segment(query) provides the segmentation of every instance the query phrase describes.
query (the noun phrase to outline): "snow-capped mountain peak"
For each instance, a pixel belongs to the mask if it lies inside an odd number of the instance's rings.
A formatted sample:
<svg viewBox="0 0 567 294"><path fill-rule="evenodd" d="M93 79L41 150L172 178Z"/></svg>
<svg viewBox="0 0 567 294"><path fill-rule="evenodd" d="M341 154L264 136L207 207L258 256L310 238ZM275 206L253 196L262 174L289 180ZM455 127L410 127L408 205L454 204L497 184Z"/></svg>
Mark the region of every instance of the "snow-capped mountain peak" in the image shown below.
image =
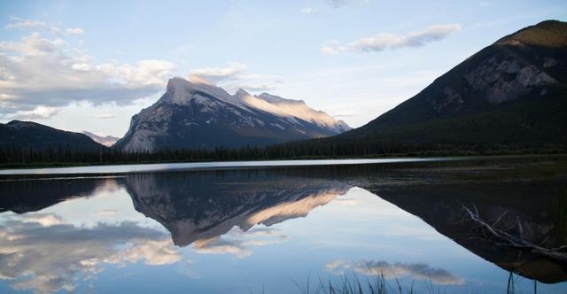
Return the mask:
<svg viewBox="0 0 567 294"><path fill-rule="evenodd" d="M169 80L166 93L153 105L143 110L132 118L130 129L124 137L114 145L118 148L129 151L146 150L151 151L162 148L212 148L220 146L233 147L248 145L259 145L274 144L288 141L335 135L350 129L344 122L337 121L322 111L316 111L308 107L304 101L287 99L265 93L255 97L241 88L233 96L223 89L197 76L193 76L190 81L177 77Z"/></svg>

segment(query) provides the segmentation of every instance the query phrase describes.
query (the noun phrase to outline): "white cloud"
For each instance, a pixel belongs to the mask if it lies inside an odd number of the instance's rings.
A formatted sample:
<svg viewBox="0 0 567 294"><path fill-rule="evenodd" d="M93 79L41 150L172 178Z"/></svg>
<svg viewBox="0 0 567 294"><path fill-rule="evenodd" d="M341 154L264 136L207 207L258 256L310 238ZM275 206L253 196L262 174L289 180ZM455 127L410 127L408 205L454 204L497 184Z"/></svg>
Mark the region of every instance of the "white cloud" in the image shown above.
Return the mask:
<svg viewBox="0 0 567 294"><path fill-rule="evenodd" d="M348 49L344 46L341 46L339 41L335 39L334 39L326 41L322 46L321 45L320 51L325 54L330 55L337 55L346 51Z"/></svg>
<svg viewBox="0 0 567 294"><path fill-rule="evenodd" d="M355 5L368 4L368 0L327 0L327 3L332 6L332 7L337 8L348 5L357 4Z"/></svg>
<svg viewBox="0 0 567 294"><path fill-rule="evenodd" d="M10 19L10 23L9 23L4 27L7 29L27 29L47 26L47 23L42 21L36 21L19 18L15 17L11 17Z"/></svg>
<svg viewBox="0 0 567 294"><path fill-rule="evenodd" d="M305 7L301 9L300 12L304 14L313 14L317 12L317 10L311 7Z"/></svg>
<svg viewBox="0 0 567 294"><path fill-rule="evenodd" d="M277 87L275 84L242 84L238 86L247 91L255 92L259 92L272 91L278 88Z"/></svg>
<svg viewBox="0 0 567 294"><path fill-rule="evenodd" d="M44 119L48 119L52 117L57 114L61 110L57 108L40 105L30 110L26 110L18 111L12 114L5 116L9 119L30 120Z"/></svg>
<svg viewBox="0 0 567 294"><path fill-rule="evenodd" d="M51 32L55 34L59 34L61 31L61 29L59 27L55 26L51 26L50 29Z"/></svg>
<svg viewBox="0 0 567 294"><path fill-rule="evenodd" d="M452 33L460 30L461 26L458 24L441 24L439 25L433 25L426 28L424 30L412 32L406 35L395 34L391 33L380 33L374 36L360 39L350 43L346 46L341 46L338 41L334 40L332 42L328 42L322 45L320 52L331 55L335 55L346 51L367 52L378 52L387 49L396 49L410 47L421 47L428 43L442 40Z"/></svg>
<svg viewBox="0 0 567 294"><path fill-rule="evenodd" d="M226 80L232 80L237 79L239 75L247 69L247 65L240 63L231 63L225 67L207 68L197 69L190 71L190 75L196 75L211 81L215 83Z"/></svg>
<svg viewBox="0 0 567 294"><path fill-rule="evenodd" d="M278 85L282 83L282 78L272 75L253 73L248 73L248 67L246 64L233 62L224 67L215 67L196 69L189 71L190 80L198 81L201 78L214 84L220 84L229 91L235 91L241 88L249 91L256 92L271 91L277 89Z"/></svg>
<svg viewBox="0 0 567 294"><path fill-rule="evenodd" d="M67 28L65 31L66 34L69 35L82 35L84 32L85 31L81 28Z"/></svg>
<svg viewBox="0 0 567 294"><path fill-rule="evenodd" d="M167 80L172 74L175 67L173 63L162 60L142 60L135 64L105 63L97 63L95 58L73 47L61 38L44 38L38 33L34 33L17 41L10 41L0 42L0 92L11 99L0 98L0 116L13 115L20 111L30 111L19 114L24 115L38 115L46 117L50 114L49 109L68 105L72 102L83 101L89 101L95 105L114 101L120 104L129 104L136 99L148 96L164 89ZM74 28L73 33L80 32Z"/></svg>

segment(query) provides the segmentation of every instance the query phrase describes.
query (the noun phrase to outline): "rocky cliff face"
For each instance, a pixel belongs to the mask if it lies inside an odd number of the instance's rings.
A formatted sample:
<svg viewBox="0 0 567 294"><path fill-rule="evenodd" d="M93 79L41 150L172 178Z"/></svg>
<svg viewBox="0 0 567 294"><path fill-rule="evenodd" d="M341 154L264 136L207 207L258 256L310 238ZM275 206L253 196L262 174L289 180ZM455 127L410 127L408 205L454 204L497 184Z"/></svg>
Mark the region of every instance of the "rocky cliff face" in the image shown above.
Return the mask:
<svg viewBox="0 0 567 294"><path fill-rule="evenodd" d="M166 93L153 105L133 117L127 134L115 144L115 147L126 151L135 151L140 150L153 151L163 148L195 148L236 147L248 145L263 145L317 137L323 137L338 134L350 129L344 122L335 120L323 112L313 110L302 101L291 100L267 94L254 96L241 89L232 96L221 88L200 80L192 82L179 78L173 78L168 83Z"/></svg>
<svg viewBox="0 0 567 294"><path fill-rule="evenodd" d="M567 25L561 22L547 21L505 37L471 57L451 71L439 79L424 91L428 103L441 115L452 115L459 114L461 109L471 111L475 106L470 105L480 103L492 106L518 99L532 92L542 97L548 94L545 88L555 86L565 82L564 69L567 64L567 45L555 40L567 38ZM547 34L545 38L541 37Z"/></svg>

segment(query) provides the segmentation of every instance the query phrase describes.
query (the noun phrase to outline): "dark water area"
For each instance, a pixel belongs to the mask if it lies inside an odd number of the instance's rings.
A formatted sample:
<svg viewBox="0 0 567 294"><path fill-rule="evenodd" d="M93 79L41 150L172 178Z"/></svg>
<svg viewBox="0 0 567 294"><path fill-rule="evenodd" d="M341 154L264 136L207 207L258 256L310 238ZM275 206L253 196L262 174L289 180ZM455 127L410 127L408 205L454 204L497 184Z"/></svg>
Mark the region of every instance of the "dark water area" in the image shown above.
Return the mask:
<svg viewBox="0 0 567 294"><path fill-rule="evenodd" d="M312 294L322 282L356 279L363 281L381 279L388 284L392 293L398 293L398 283L407 292L424 293L506 293L512 284L516 293L544 293L566 293L567 287L567 156L414 160L410 159L188 164L78 168L3 172L0 176L0 293L45 293L70 292L117 293L121 292L170 293L305 293L309 287Z"/></svg>

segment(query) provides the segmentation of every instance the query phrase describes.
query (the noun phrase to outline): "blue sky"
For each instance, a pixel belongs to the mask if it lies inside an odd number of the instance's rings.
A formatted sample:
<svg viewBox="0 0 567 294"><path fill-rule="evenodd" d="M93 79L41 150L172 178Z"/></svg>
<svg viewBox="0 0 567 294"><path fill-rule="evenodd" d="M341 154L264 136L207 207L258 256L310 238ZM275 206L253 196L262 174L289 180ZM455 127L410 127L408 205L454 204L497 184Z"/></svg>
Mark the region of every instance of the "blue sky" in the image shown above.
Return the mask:
<svg viewBox="0 0 567 294"><path fill-rule="evenodd" d="M482 0L478 1L395 1L349 0L256 1L235 0L228 1L16 1L0 0L0 122L4 123L14 119L30 120L65 130L80 131L86 130L102 135L124 136L132 116L153 103L163 94L168 79L174 76L187 77L191 74L201 75L232 93L241 87L254 94L265 92L287 98L303 100L312 107L344 120L353 127L361 126L419 92L436 78L479 50L505 35L547 19L567 20L567 7L563 0L517 1Z"/></svg>

